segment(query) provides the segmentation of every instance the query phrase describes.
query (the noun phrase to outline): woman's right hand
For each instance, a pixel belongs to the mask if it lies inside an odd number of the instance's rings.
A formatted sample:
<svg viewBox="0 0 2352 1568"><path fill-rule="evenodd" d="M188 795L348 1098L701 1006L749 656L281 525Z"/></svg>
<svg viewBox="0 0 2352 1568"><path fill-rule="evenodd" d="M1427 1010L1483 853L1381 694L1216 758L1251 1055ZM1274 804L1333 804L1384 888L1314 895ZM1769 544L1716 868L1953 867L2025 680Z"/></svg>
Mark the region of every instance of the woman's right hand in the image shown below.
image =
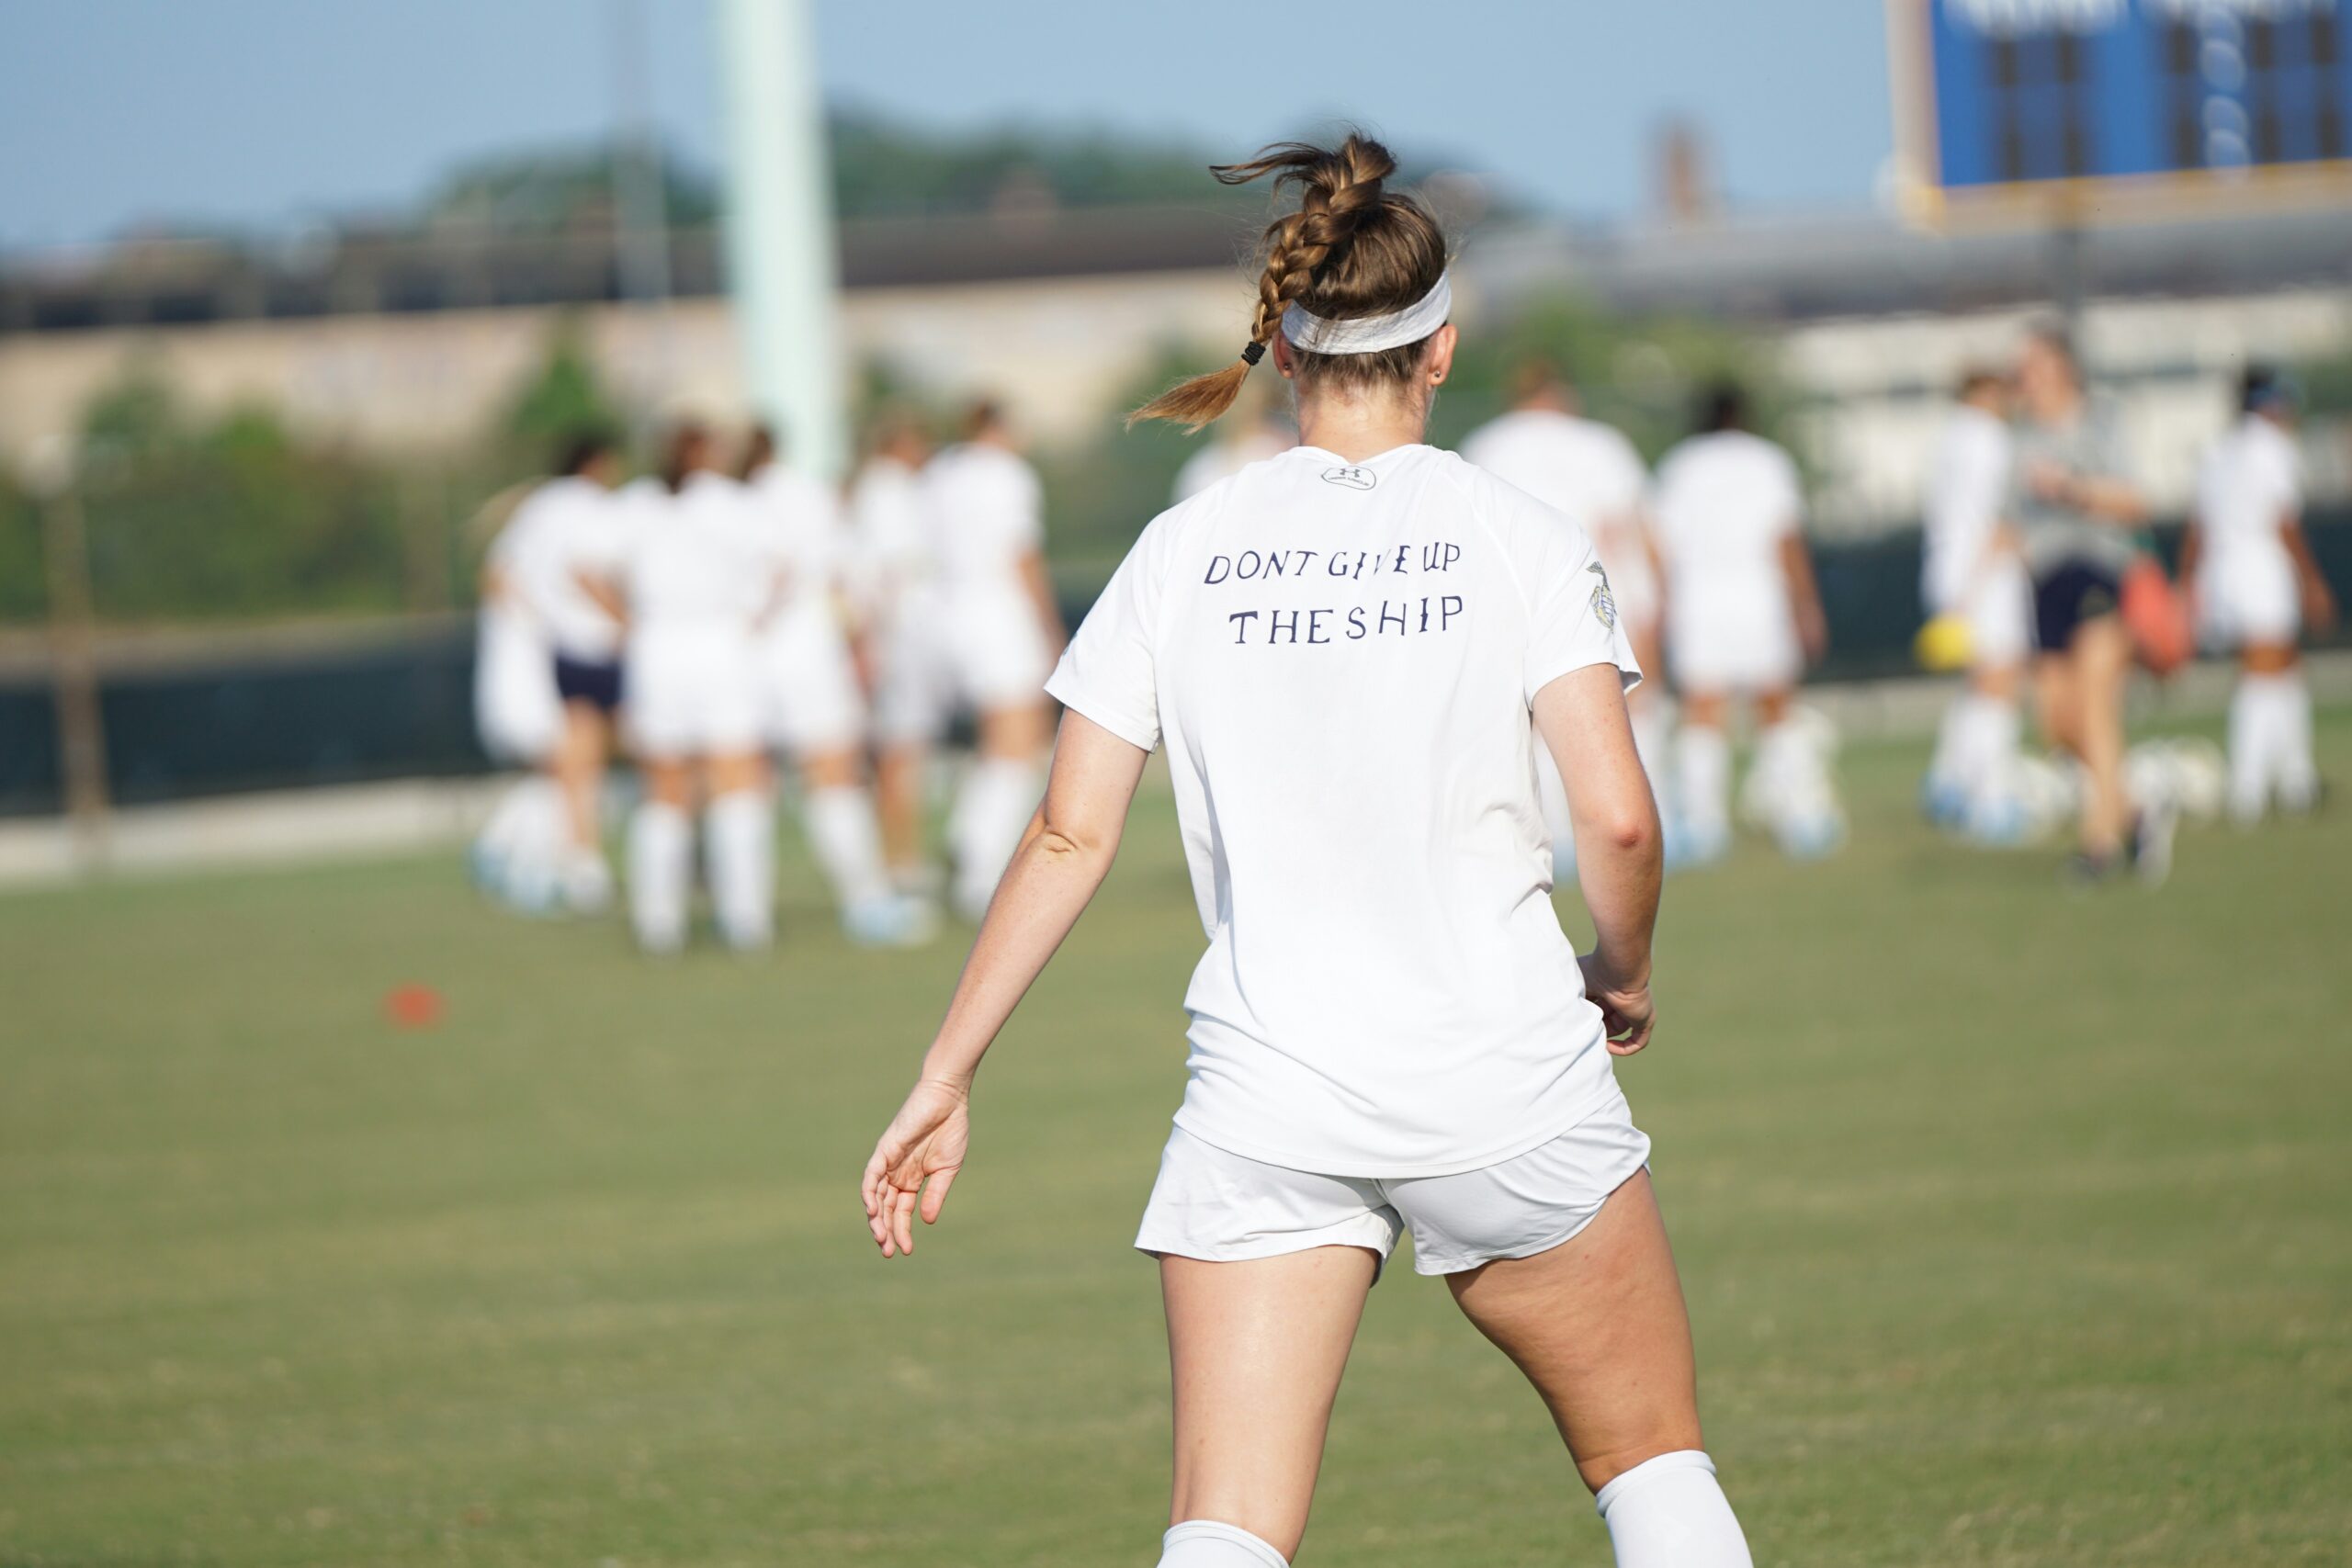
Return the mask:
<svg viewBox="0 0 2352 1568"><path fill-rule="evenodd" d="M967 1153L969 1137L968 1087L927 1077L919 1081L881 1136L864 1173L862 1194L872 1236L886 1258L912 1252L912 1220L920 1199L921 1215L926 1225L937 1222L949 1189Z"/></svg>
<svg viewBox="0 0 2352 1568"><path fill-rule="evenodd" d="M1655 1026L1655 1006L1646 979L1637 984L1625 983L1611 973L1596 953L1578 957L1586 996L1602 1012L1607 1036L1607 1049L1611 1055L1626 1056L1638 1053L1648 1044Z"/></svg>

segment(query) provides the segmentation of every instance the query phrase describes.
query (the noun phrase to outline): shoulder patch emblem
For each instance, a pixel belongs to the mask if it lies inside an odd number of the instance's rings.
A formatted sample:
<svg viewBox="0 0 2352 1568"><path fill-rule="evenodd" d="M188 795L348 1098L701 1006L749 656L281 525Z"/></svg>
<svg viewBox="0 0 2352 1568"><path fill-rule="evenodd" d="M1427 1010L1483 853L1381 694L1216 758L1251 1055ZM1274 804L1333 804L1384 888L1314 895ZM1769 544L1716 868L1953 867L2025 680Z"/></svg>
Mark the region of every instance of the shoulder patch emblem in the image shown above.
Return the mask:
<svg viewBox="0 0 2352 1568"><path fill-rule="evenodd" d="M1617 610L1605 570L1597 560L1587 569L1600 580L1589 600L1593 613L1604 626L1613 631L1617 623Z"/></svg>

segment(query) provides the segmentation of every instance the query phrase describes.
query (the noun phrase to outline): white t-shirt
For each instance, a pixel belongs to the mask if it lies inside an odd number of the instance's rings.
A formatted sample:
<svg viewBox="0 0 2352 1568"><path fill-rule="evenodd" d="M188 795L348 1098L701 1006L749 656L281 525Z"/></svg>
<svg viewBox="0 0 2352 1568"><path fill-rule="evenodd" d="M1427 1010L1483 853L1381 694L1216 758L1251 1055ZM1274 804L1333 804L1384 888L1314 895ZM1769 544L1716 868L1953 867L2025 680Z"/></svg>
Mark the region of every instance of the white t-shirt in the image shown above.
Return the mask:
<svg viewBox="0 0 2352 1568"><path fill-rule="evenodd" d="M1803 503L1798 472L1791 457L1775 444L1747 432L1726 431L1690 437L1667 453L1657 471L1650 513L1674 598L1672 613L1679 624L1750 626L1777 615L1787 599L1786 578L1780 554L1781 540L1797 534Z"/></svg>
<svg viewBox="0 0 2352 1568"><path fill-rule="evenodd" d="M1998 522L2009 479L2012 446L2006 423L1984 410L1964 404L1954 411L1944 426L1931 461L1923 513L1922 598L1931 613L1953 612L1962 606L1978 574Z"/></svg>
<svg viewBox="0 0 2352 1568"><path fill-rule="evenodd" d="M2200 582L2233 586L2261 577L2292 573L2292 563L2279 533L2282 522L2301 512L2302 486L2300 454L2290 434L2269 419L2248 414L2214 444L2200 464L2195 511L2204 535L2205 553L2199 566Z"/></svg>
<svg viewBox="0 0 2352 1568"><path fill-rule="evenodd" d="M954 446L937 454L924 469L927 507L933 529L933 548L943 585L952 592L1019 589L1021 560L1043 546L1043 492L1036 472L1022 457L999 446L978 443Z"/></svg>
<svg viewBox="0 0 2352 1568"><path fill-rule="evenodd" d="M917 470L898 459L878 455L863 466L853 487L850 502L854 537L854 576L860 599L871 613L883 614L933 576L933 540L926 522L923 489Z"/></svg>
<svg viewBox="0 0 2352 1568"><path fill-rule="evenodd" d="M752 498L764 508L772 526L777 527L780 554L786 569L785 598L778 611L779 621L808 620L837 625L835 596L842 585L850 551L843 509L834 491L822 481L778 463L770 463L755 474L747 487Z"/></svg>
<svg viewBox="0 0 2352 1568"><path fill-rule="evenodd" d="M1466 459L1567 514L1589 533L1600 555L1623 606L1636 615L1654 614L1657 594L1641 511L1648 474L1636 448L1620 431L1603 423L1554 410L1526 409L1506 413L1472 433L1461 448Z"/></svg>
<svg viewBox="0 0 2352 1568"><path fill-rule="evenodd" d="M1357 464L1306 446L1255 465L1160 515L1147 528L1077 633L1046 689L1068 706L1141 748L1165 744L1193 888L1209 944L1187 989L1191 1075L1177 1125L1210 1145L1270 1163L1337 1175L1404 1177L1470 1170L1514 1156L1571 1128L1612 1087L1602 1027L1549 898L1552 860L1535 780L1532 698L1559 674L1612 663L1629 685L1640 676L1589 541L1567 518L1446 451L1409 445Z"/></svg>
<svg viewBox="0 0 2352 1568"><path fill-rule="evenodd" d="M693 473L675 494L660 486L631 490L628 503L638 512L630 525L621 570L634 635L672 631L742 634L772 605L787 564L780 536L766 510L742 484L716 472Z"/></svg>
<svg viewBox="0 0 2352 1568"><path fill-rule="evenodd" d="M623 550L630 507L593 479L576 476L553 479L538 486L516 510L494 547L493 557L513 585L519 602L543 626L550 645L559 654L585 662L607 662L616 658L623 636L621 626L581 588L577 574L605 575L615 570Z"/></svg>

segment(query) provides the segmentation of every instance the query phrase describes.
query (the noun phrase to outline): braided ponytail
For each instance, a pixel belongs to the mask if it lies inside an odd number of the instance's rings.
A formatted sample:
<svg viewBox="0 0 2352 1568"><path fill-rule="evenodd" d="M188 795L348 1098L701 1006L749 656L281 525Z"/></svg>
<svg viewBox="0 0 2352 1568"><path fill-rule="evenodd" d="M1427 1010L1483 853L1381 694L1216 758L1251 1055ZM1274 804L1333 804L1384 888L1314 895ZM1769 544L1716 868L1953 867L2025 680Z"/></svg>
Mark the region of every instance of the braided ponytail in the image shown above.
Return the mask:
<svg viewBox="0 0 2352 1568"><path fill-rule="evenodd" d="M1330 320L1384 313L1408 306L1433 288L1445 268L1444 243L1435 222L1411 197L1385 189L1396 166L1390 152L1378 141L1351 131L1336 150L1294 141L1269 146L1247 163L1211 168L1219 182L1235 186L1272 174L1277 189L1294 184L1301 193L1300 209L1277 220L1265 231L1263 263L1249 339L1238 358L1224 368L1181 382L1129 414L1127 423L1165 418L1195 432L1226 412L1280 328L1284 311L1294 302ZM1365 355L1326 355L1296 351L1301 378L1354 361L1349 378L1370 380L1408 374L1422 346L1418 344Z"/></svg>

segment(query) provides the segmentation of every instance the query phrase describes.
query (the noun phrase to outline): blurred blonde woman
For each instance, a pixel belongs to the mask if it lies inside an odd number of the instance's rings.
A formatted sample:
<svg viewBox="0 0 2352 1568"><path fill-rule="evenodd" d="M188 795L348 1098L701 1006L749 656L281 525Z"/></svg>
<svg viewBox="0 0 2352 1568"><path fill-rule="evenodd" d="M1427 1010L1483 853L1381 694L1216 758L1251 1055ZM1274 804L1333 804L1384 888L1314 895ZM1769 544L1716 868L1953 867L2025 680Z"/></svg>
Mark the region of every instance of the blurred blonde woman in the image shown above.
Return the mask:
<svg viewBox="0 0 2352 1568"><path fill-rule="evenodd" d="M967 919L979 919L1036 803L1052 727L1044 684L1066 637L1044 558L1043 495L1037 474L1022 455L1016 433L1001 405L984 399L967 414L964 440L936 455L925 469L925 502L933 536L945 651L961 699L978 716L978 753L952 810L948 837L956 866L951 898Z"/></svg>
<svg viewBox="0 0 2352 1568"><path fill-rule="evenodd" d="M765 755L757 640L783 598L785 558L775 533L741 484L718 469L716 446L707 429L688 423L672 434L658 486L631 491L634 516L617 581L617 605L627 616L629 735L643 774L645 796L631 823L628 848L629 905L637 939L650 953L674 953L685 941L693 878L694 813L700 806L708 888L721 937L739 950L764 946L773 937L774 818Z"/></svg>
<svg viewBox="0 0 2352 1568"><path fill-rule="evenodd" d="M1598 1502L1623 1568L1745 1568L1750 1558L1701 1441L1686 1310L1634 1127L1611 1064L1650 1042L1649 950L1660 880L1659 828L1622 696L1638 673L1587 536L1566 517L1422 440L1430 407L1453 360L1444 239L1424 208L1386 185L1396 164L1381 145L1353 135L1335 150L1284 144L1218 175L1229 184L1270 175L1299 190L1301 209L1273 223L1242 357L1138 411L1198 427L1224 412L1253 366L1268 355L1295 388L1301 446L1211 486L1148 526L1063 657L1049 687L1067 707L1045 801L1023 835L912 1092L879 1139L863 1180L869 1230L886 1258L911 1250L914 1216L934 1222L969 1152L971 1085L982 1056L1106 875L1148 753L1164 747L1208 948L1191 979L1190 1077L1136 1243L1159 1264L1172 1354L1176 1465L1161 1568L1282 1568L1300 1545L1339 1381L1370 1289L1408 1224L1419 1272L1442 1275L1464 1311L1535 1383ZM1555 915L1533 751L1554 755L1577 821L1581 884L1600 940L1579 961Z"/></svg>

